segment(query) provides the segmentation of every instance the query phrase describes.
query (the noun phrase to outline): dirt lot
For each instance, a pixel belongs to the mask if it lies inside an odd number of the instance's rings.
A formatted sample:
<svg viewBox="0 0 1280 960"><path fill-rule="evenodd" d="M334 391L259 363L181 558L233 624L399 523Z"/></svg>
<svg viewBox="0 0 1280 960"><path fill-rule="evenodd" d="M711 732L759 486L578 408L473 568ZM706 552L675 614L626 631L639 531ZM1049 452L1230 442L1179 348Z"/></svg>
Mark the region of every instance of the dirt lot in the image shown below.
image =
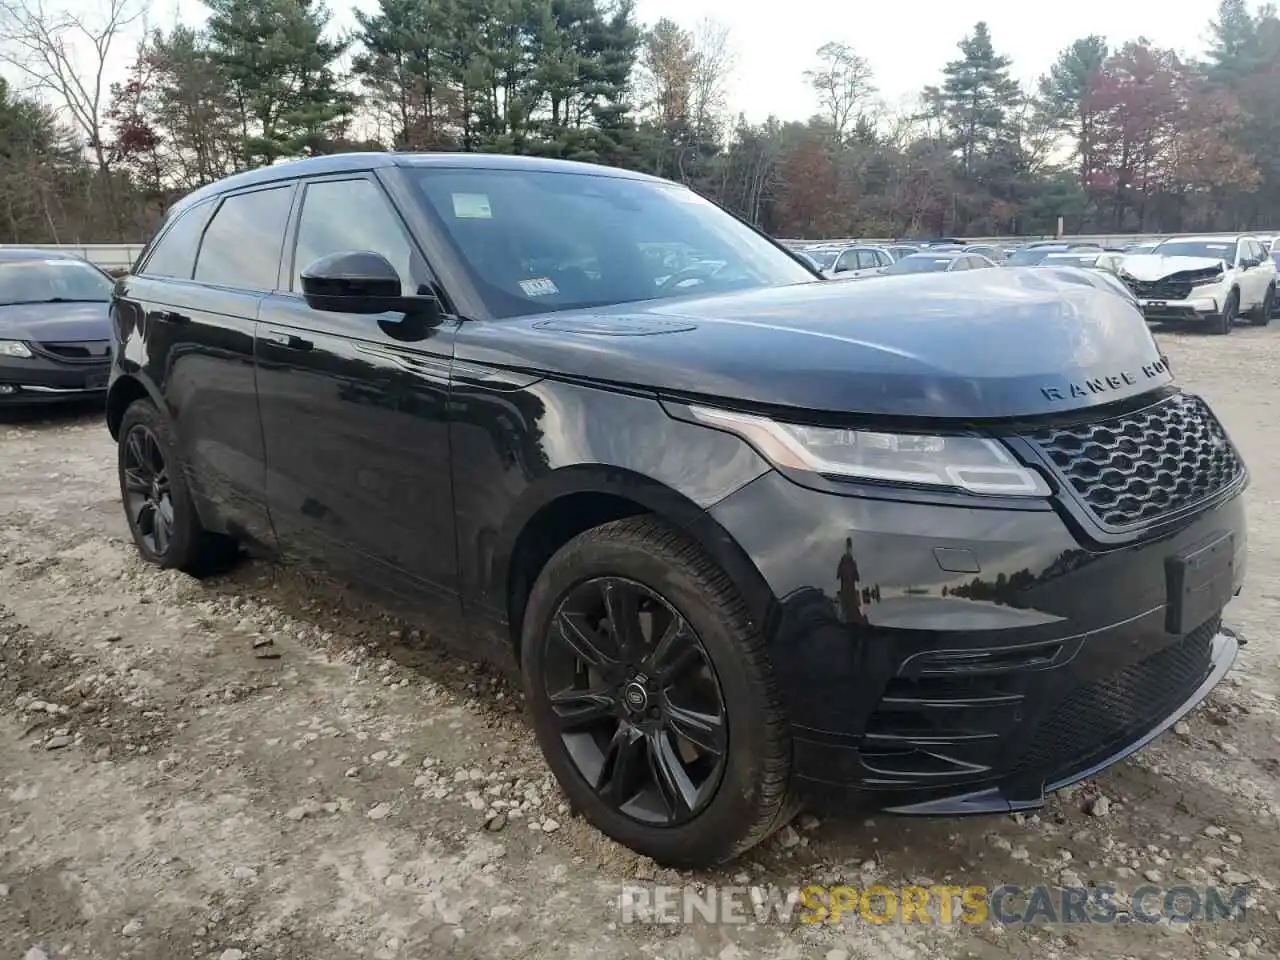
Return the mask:
<svg viewBox="0 0 1280 960"><path fill-rule="evenodd" d="M95 413L0 422L0 958L423 958L429 956L679 958L1239 957L1280 955L1280 829L1280 673L1275 622L1280 589L1280 522L1271 519L1280 485L1280 329L1241 329L1229 338L1161 335L1179 378L1212 401L1251 462L1251 555L1247 591L1229 607L1228 622L1251 640L1227 681L1199 711L1134 759L1054 801L1038 816L927 822L878 818L820 822L808 816L726 871L695 876L662 870L605 840L566 810L523 723L518 694L484 669L445 655L429 636L359 605L356 599L267 563L246 563L227 577L203 582L146 568L135 559L118 503L112 444ZM809 924L620 924L616 898L623 885L647 882L724 884L1111 883L1126 891L1144 883L1248 884L1252 891L1245 922L1057 926ZM272 638L278 660L255 657L253 639Z"/></svg>

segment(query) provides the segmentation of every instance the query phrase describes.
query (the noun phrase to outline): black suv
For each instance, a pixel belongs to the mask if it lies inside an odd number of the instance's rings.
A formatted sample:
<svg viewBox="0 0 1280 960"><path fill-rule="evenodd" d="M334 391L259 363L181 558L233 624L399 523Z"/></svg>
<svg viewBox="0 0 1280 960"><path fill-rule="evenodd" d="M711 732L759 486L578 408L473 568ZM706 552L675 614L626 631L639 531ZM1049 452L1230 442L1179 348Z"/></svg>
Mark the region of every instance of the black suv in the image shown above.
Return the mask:
<svg viewBox="0 0 1280 960"><path fill-rule="evenodd" d="M117 347L107 410L130 527L141 555L160 566L207 571L243 548L298 558L411 605L474 653L518 661L539 743L573 805L608 835L667 864L709 864L763 840L802 804L833 800L904 813L949 814L1037 808L1047 791L1088 776L1140 747L1205 696L1233 662L1239 641L1220 621L1244 574L1246 466L1207 405L1178 389L1139 313L1120 296L1043 271L991 270L845 284L825 282L780 246L682 186L620 170L511 156L358 154L303 160L239 175L202 189L178 204L114 298Z"/></svg>

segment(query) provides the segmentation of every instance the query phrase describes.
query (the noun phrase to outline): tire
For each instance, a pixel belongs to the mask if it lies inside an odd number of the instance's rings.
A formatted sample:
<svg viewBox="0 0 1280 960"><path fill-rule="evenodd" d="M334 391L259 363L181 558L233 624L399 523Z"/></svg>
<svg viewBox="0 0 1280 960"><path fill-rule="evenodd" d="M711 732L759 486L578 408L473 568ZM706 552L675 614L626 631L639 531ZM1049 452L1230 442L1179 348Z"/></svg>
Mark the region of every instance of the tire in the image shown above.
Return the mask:
<svg viewBox="0 0 1280 960"><path fill-rule="evenodd" d="M122 502L131 534L141 556L149 563L164 569L176 569L198 576L221 571L233 561L237 552L236 544L230 538L210 533L201 526L168 423L149 400L139 398L125 410L118 433L118 472ZM148 479L139 464L153 471Z"/></svg>
<svg viewBox="0 0 1280 960"><path fill-rule="evenodd" d="M1232 332L1239 305L1239 291L1233 290L1229 295L1223 307L1221 314L1210 322L1210 333L1217 335L1226 335Z"/></svg>
<svg viewBox="0 0 1280 960"><path fill-rule="evenodd" d="M1250 324L1256 326L1265 326L1269 324L1275 311L1276 292L1275 285L1268 286L1263 302L1250 314Z"/></svg>
<svg viewBox="0 0 1280 960"><path fill-rule="evenodd" d="M763 639L732 582L695 543L654 517L638 517L611 522L577 535L551 558L533 586L522 627L521 653L524 684L537 738L548 764L576 810L606 835L665 866L706 867L730 860L768 837L796 812L790 782L791 752L790 732ZM643 662L638 680L657 686L648 709L657 719L630 713L625 700L638 682L615 645L611 649L618 662L604 666L600 681L574 673L574 694L555 681L568 661L581 670L584 658L560 636L567 619L591 626L590 615L579 613L597 592L640 596L637 610L650 610L650 631L657 634L678 615L689 628L681 649L698 650L698 670L686 666L677 674L717 686L724 723L717 729L724 747L719 760L695 747L669 724L667 732L641 736L639 723L662 724L685 708L675 704L676 681L644 676L661 668ZM674 815L675 807L658 786L663 742L674 759L698 753L687 769L687 783L693 784L693 770L717 769L701 786L696 800ZM595 703L599 726L586 736L576 732L574 754L566 745L561 709L590 691L611 699L610 704ZM645 762L626 767L654 784L633 794L623 783L623 750L642 752ZM602 651L613 640L602 624L587 631ZM590 783L585 768L597 752L602 757ZM660 797L665 810L655 814L657 799L642 811L645 796ZM651 652L653 636L641 636L636 646ZM714 736L698 728L700 742L713 743ZM671 815L665 824L649 818ZM554 703L548 685L558 690ZM678 659L692 664L688 653ZM628 745L611 752L619 741Z"/></svg>

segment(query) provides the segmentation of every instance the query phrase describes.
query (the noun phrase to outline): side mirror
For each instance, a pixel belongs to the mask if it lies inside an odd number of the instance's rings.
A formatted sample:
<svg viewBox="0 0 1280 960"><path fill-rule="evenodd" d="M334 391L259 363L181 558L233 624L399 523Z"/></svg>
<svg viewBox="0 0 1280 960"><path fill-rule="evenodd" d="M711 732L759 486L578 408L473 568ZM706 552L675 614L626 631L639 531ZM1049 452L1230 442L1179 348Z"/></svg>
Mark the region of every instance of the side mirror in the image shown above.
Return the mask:
<svg viewBox="0 0 1280 960"><path fill-rule="evenodd" d="M304 299L315 310L369 315L396 312L436 321L440 312L439 300L432 296L404 296L398 272L386 257L373 251L345 251L319 258L303 270L301 277ZM398 322L387 317L386 322Z"/></svg>

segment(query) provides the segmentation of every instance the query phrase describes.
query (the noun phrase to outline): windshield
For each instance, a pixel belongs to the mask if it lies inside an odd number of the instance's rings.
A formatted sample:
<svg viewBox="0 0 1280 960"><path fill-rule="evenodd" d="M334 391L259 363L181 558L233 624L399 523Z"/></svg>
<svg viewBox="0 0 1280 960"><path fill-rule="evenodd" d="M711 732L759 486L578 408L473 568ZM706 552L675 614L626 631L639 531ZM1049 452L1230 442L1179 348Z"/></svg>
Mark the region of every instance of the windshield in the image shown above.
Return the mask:
<svg viewBox="0 0 1280 960"><path fill-rule="evenodd" d="M1051 247L1035 247L1031 248L1024 248L1017 250L1010 255L1006 261L1010 266L1033 265L1039 264L1047 258L1050 253L1061 252Z"/></svg>
<svg viewBox="0 0 1280 960"><path fill-rule="evenodd" d="M1055 255L1048 257L1041 261L1042 265L1073 266L1091 267L1097 264L1099 257L1095 254L1084 254L1074 255Z"/></svg>
<svg viewBox="0 0 1280 960"><path fill-rule="evenodd" d="M884 274L889 275L909 274L946 271L950 264L954 262L954 258L941 258L925 254L918 254L898 261L884 270Z"/></svg>
<svg viewBox="0 0 1280 960"><path fill-rule="evenodd" d="M1236 243L1232 241L1167 241L1156 246L1152 252L1157 255L1168 256L1202 257L1222 260L1230 264L1235 263L1236 253Z"/></svg>
<svg viewBox="0 0 1280 960"><path fill-rule="evenodd" d="M70 301L108 302L115 284L113 280L88 263L72 259L32 260L0 261L0 305Z"/></svg>
<svg viewBox="0 0 1280 960"><path fill-rule="evenodd" d="M415 171L417 187L468 270L488 310L497 318L695 294L720 293L819 281L816 276L778 247L694 192L676 185L618 177L524 170L438 169Z"/></svg>

